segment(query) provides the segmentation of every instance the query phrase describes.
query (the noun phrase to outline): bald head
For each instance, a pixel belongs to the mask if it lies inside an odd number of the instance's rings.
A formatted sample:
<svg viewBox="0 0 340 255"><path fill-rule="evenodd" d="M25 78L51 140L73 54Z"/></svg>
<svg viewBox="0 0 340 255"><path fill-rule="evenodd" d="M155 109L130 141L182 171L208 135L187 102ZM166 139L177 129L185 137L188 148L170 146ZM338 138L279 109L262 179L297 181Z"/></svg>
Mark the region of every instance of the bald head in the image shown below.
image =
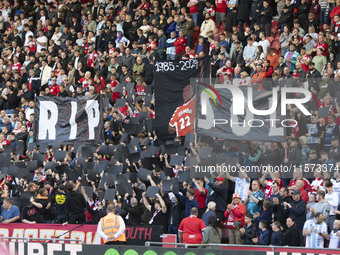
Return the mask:
<svg viewBox="0 0 340 255"><path fill-rule="evenodd" d="M114 204L111 204L107 205L107 212L110 213L114 212L115 211L115 207Z"/></svg>
<svg viewBox="0 0 340 255"><path fill-rule="evenodd" d="M302 180L298 180L296 183L296 185L295 185L297 189L300 189L304 187L304 182Z"/></svg>
<svg viewBox="0 0 340 255"><path fill-rule="evenodd" d="M190 215L197 216L198 214L198 209L195 207L193 207L190 211Z"/></svg>
<svg viewBox="0 0 340 255"><path fill-rule="evenodd" d="M134 197L132 198L131 199L131 203L130 201L131 206L134 206L132 207L137 206L138 202L136 198Z"/></svg>

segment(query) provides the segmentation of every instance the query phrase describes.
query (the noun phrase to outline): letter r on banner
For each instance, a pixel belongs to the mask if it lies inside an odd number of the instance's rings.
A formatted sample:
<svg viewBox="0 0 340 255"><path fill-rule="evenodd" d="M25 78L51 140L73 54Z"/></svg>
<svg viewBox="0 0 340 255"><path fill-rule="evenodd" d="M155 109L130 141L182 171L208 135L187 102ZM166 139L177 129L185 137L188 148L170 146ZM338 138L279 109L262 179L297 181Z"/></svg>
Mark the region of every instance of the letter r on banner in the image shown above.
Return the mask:
<svg viewBox="0 0 340 255"><path fill-rule="evenodd" d="M86 111L88 118L89 137L90 141L91 140L95 139L95 134L94 130L99 124L100 113L99 112L99 106L98 101L94 100L88 100L86 103Z"/></svg>
<svg viewBox="0 0 340 255"><path fill-rule="evenodd" d="M44 139L51 140L55 140L56 138L56 129L55 127L57 123L58 119L58 108L56 104L54 102L50 101L40 101L39 126L39 130L38 139L41 140L46 140ZM47 132L48 134L48 139L47 136ZM50 118L49 116L50 113Z"/></svg>

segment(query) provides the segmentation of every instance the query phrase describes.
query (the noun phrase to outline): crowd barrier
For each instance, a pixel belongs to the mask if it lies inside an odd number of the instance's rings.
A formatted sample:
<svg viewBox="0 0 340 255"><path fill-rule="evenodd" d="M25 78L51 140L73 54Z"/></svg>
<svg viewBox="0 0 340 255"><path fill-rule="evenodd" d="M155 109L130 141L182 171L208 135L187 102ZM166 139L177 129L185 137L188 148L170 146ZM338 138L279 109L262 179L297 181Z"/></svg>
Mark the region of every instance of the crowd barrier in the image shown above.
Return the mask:
<svg viewBox="0 0 340 255"><path fill-rule="evenodd" d="M225 245L221 247L197 248L171 248L134 246L130 245L122 246L94 245L78 244L45 243L29 243L5 242L0 244L0 254L5 255L68 255L150 255L226 255L242 255L246 254L257 255L313 255L340 254L340 250L319 249L319 250L314 249L281 247L261 246L239 246Z"/></svg>
<svg viewBox="0 0 340 255"><path fill-rule="evenodd" d="M25 240L31 242L37 242L42 241L33 238L39 238L51 240L51 242L62 243L77 243L73 240L80 240L84 244L101 244L102 240L97 232L97 225L83 225L73 230L77 225L69 224L65 226L58 224L31 224L14 223L6 225L0 224L0 237L5 241L13 241L24 242ZM146 241L161 242L162 228L159 226L127 226L125 231L128 245L139 245L144 246ZM59 235L63 235L60 238L56 239ZM64 235L63 234L68 231L70 231ZM12 239L10 238L20 238L18 239Z"/></svg>

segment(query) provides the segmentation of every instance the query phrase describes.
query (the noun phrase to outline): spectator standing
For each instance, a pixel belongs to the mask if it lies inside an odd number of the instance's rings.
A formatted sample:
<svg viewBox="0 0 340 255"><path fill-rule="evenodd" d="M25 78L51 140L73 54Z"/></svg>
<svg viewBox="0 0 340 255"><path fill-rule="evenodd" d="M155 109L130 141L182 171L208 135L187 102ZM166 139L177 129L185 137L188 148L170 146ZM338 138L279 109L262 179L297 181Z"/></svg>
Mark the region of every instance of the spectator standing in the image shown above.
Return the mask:
<svg viewBox="0 0 340 255"><path fill-rule="evenodd" d="M320 213L316 213L314 219L309 220L304 223L303 232L303 236L306 236L306 248L324 248L324 241L328 236L327 230L327 226L324 220L323 214L319 212Z"/></svg>
<svg viewBox="0 0 340 255"><path fill-rule="evenodd" d="M233 194L232 204L229 204L226 211L224 215L227 220L228 233L229 241L230 244L240 244L242 243L241 236L240 228L241 228L245 225L244 219L246 212L246 208L242 202L240 195L236 193Z"/></svg>
<svg viewBox="0 0 340 255"><path fill-rule="evenodd" d="M301 232L297 227L293 218L289 217L288 217L286 222L287 228L283 235L283 240L282 244L286 246L301 246L301 241L302 235L301 237Z"/></svg>
<svg viewBox="0 0 340 255"><path fill-rule="evenodd" d="M204 223L201 219L197 218L198 214L198 209L194 207L193 207L190 212L190 216L183 219L180 225L178 230L179 232L179 239L180 243L189 244L198 244L202 243L203 239L203 237L202 233L205 229L206 227Z"/></svg>
<svg viewBox="0 0 340 255"><path fill-rule="evenodd" d="M213 201L216 203L216 214L218 221L222 221L227 205L228 192L227 188L224 183L224 178L220 176L219 176L215 178L215 182L213 183L206 177L204 177L204 180L208 185L214 192L213 194L208 197L208 202Z"/></svg>
<svg viewBox="0 0 340 255"><path fill-rule="evenodd" d="M306 218L306 206L305 202L301 199L301 192L298 190L294 190L293 195L293 201L290 203L284 202L284 206L285 208L289 213L289 217L293 218L296 225L301 232Z"/></svg>

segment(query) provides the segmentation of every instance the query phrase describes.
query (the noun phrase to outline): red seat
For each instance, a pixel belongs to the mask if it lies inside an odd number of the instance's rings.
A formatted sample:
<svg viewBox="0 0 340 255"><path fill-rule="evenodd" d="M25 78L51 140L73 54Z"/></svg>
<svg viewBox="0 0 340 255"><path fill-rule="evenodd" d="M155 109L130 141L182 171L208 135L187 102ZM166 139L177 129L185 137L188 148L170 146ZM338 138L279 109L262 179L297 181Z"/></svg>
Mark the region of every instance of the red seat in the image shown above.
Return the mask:
<svg viewBox="0 0 340 255"><path fill-rule="evenodd" d="M277 50L277 52L280 48L281 50L281 44L278 40L274 40L271 45L271 47Z"/></svg>
<svg viewBox="0 0 340 255"><path fill-rule="evenodd" d="M271 43L274 41L274 37L272 36L268 36L266 39Z"/></svg>

